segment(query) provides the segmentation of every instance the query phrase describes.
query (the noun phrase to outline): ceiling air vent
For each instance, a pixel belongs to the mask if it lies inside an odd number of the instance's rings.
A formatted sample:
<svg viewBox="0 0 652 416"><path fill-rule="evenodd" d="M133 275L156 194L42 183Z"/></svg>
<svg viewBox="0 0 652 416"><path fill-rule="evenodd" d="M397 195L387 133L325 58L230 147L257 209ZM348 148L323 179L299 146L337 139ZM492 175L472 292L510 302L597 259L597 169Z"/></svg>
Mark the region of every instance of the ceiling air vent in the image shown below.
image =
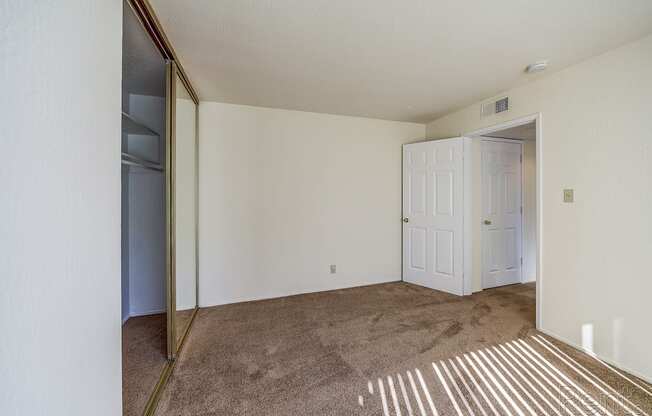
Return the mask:
<svg viewBox="0 0 652 416"><path fill-rule="evenodd" d="M504 97L497 100L481 104L481 116L486 117L503 112L508 111L509 109L509 101L508 97Z"/></svg>

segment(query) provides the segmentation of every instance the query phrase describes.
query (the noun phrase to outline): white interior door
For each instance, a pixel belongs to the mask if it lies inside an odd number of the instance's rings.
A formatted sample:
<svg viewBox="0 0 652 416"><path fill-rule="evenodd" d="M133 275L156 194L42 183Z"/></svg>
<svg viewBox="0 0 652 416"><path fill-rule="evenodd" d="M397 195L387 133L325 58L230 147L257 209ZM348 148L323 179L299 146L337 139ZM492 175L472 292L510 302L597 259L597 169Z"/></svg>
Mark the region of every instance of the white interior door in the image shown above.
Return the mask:
<svg viewBox="0 0 652 416"><path fill-rule="evenodd" d="M403 277L405 281L434 289L459 295L463 293L463 138L455 138L403 145Z"/></svg>
<svg viewBox="0 0 652 416"><path fill-rule="evenodd" d="M482 211L483 215L482 234L482 272L483 288L488 288L516 283L520 283L522 278L522 171L521 167L522 159L522 144L518 142L513 142L482 140Z"/></svg>

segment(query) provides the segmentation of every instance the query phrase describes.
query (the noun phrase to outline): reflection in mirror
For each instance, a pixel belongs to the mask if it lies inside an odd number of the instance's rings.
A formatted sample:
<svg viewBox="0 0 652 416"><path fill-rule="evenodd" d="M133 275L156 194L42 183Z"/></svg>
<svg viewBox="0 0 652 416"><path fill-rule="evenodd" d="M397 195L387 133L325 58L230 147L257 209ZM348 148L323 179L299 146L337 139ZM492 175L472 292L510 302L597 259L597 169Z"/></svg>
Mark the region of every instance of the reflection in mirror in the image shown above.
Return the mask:
<svg viewBox="0 0 652 416"><path fill-rule="evenodd" d="M197 182L196 106L177 73L176 82L176 93L174 155L174 163L175 225L176 300L176 313L175 317L176 335L176 345L178 349L197 305L197 251Z"/></svg>
<svg viewBox="0 0 652 416"><path fill-rule="evenodd" d="M165 164L166 110L166 64L127 2L123 6L123 25L122 128L121 141L122 181L121 206L121 232L122 340L123 416L141 416L167 363L167 326L166 315L168 302L166 296L166 180Z"/></svg>

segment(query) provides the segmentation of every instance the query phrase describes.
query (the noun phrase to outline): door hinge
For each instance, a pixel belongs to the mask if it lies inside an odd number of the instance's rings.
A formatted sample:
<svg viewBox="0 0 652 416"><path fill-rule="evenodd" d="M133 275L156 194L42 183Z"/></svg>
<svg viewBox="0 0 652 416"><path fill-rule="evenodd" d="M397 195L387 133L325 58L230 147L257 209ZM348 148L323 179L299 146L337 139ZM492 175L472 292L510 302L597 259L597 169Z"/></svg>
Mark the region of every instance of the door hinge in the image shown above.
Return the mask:
<svg viewBox="0 0 652 416"><path fill-rule="evenodd" d="M520 210L521 215L523 212L523 208L521 205Z"/></svg>
<svg viewBox="0 0 652 416"><path fill-rule="evenodd" d="M523 264L523 259L524 258L520 257L520 261L521 267Z"/></svg>
<svg viewBox="0 0 652 416"><path fill-rule="evenodd" d="M522 159L523 157L521 153L520 158L520 163L522 163Z"/></svg>

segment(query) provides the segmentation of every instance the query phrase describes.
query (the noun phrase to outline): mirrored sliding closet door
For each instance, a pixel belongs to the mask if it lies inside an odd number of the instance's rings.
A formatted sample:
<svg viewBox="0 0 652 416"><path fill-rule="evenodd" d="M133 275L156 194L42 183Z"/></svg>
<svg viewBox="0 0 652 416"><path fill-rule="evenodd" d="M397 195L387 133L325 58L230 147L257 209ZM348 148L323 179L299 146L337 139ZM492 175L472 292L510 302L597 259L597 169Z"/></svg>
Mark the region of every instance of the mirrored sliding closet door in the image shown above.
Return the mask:
<svg viewBox="0 0 652 416"><path fill-rule="evenodd" d="M188 331L197 308L197 276L198 272L197 251L197 155L197 106L174 62L170 66L170 84L172 112L171 141L172 159L174 238L174 297L169 310L174 312L173 323L175 329L172 335L173 351L178 352Z"/></svg>
<svg viewBox="0 0 652 416"><path fill-rule="evenodd" d="M198 183L197 96L177 62L171 47L167 44L151 8L145 0L124 0L123 29L122 133L120 138L122 145L122 252L123 416L149 416L155 413L158 401L170 376L197 311L197 221Z"/></svg>
<svg viewBox="0 0 652 416"><path fill-rule="evenodd" d="M156 393L158 384L169 365L167 342L168 337L167 260L166 218L167 212L166 178L169 174L166 169L167 99L166 60L152 41L130 3L125 2L123 9L122 103L121 110L122 127L121 140L122 187L121 200L122 248L121 252L123 412L127 416L141 416Z"/></svg>

